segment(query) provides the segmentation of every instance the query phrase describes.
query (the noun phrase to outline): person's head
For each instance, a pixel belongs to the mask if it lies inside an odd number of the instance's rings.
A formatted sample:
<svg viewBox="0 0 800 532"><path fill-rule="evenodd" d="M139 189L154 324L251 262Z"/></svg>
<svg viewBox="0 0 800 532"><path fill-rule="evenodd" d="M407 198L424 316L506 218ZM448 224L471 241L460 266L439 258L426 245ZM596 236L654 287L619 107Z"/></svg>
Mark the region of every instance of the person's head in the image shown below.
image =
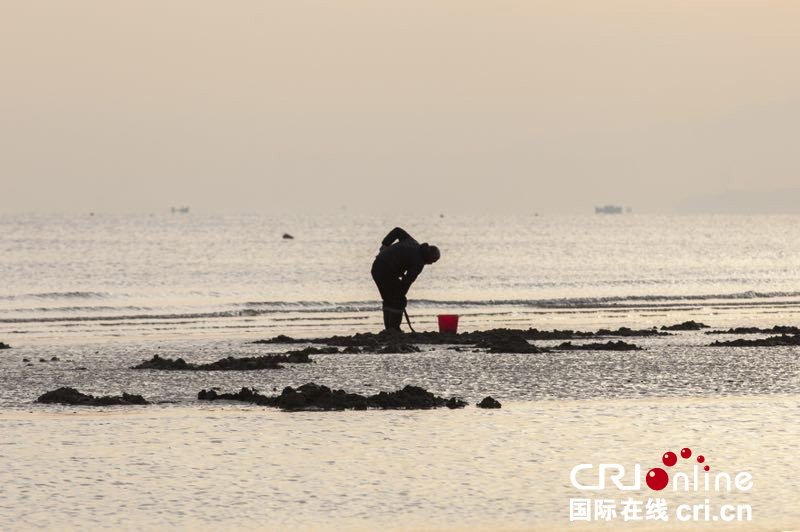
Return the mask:
<svg viewBox="0 0 800 532"><path fill-rule="evenodd" d="M427 264L432 264L438 261L440 257L440 252L439 248L435 246L429 245L426 243L422 244L422 248L424 259Z"/></svg>

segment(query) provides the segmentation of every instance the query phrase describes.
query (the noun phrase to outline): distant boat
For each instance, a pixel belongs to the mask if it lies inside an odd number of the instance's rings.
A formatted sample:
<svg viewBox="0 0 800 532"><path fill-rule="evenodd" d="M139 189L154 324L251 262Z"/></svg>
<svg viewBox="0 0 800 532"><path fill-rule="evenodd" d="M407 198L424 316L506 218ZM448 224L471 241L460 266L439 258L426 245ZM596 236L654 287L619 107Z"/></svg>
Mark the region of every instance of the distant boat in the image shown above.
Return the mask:
<svg viewBox="0 0 800 532"><path fill-rule="evenodd" d="M620 214L623 212L623 208L621 206L608 205L600 207L595 207L595 214Z"/></svg>
<svg viewBox="0 0 800 532"><path fill-rule="evenodd" d="M176 213L182 213L184 214L189 212L190 208L188 206L185 206L181 207L171 207L171 211L173 214Z"/></svg>

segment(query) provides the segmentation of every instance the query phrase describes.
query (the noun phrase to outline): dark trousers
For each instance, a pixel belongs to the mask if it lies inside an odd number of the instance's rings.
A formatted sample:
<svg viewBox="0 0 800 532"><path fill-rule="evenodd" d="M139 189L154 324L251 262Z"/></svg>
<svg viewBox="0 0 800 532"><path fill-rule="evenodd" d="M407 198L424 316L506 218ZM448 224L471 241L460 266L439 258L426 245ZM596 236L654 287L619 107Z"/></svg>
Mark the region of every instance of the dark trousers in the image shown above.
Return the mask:
<svg viewBox="0 0 800 532"><path fill-rule="evenodd" d="M373 264L371 273L380 293L383 303L383 315L385 328L392 330L400 330L403 315L407 302L399 277L392 267L386 264L382 261L376 259Z"/></svg>

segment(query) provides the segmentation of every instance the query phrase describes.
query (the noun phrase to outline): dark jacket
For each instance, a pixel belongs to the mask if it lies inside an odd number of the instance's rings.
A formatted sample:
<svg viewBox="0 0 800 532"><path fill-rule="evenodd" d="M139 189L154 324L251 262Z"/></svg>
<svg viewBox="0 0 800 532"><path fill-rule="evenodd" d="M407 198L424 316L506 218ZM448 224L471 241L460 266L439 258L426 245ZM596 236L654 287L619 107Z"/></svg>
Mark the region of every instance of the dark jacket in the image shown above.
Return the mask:
<svg viewBox="0 0 800 532"><path fill-rule="evenodd" d="M402 228L396 227L383 239L382 244L385 248L377 255L376 260L389 267L394 275L401 278L401 285L404 295L426 265L423 249L426 244L421 245L406 232Z"/></svg>

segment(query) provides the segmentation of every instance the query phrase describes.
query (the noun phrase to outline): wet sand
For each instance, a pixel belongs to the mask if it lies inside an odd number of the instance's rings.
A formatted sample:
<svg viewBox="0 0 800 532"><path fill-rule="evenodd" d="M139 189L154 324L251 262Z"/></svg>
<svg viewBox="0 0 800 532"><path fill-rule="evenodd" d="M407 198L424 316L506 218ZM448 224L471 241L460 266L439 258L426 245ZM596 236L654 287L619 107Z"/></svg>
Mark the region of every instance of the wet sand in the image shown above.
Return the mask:
<svg viewBox="0 0 800 532"><path fill-rule="evenodd" d="M580 463L612 462L655 467L663 452L689 446L705 456L714 471L751 472L755 486L748 492L702 494L662 491L672 513L678 504L701 502L707 496L713 504L749 504L754 518L746 528L787 529L800 524L800 506L791 503L800 486L793 464L797 464L800 396L512 402L495 412L476 409L405 412L286 413L257 407L167 407L1 413L0 521L5 529L92 529L109 527L124 529L195 528L199 529L350 528L358 529L457 528L502 529L569 528L569 499L573 497L616 497L622 492L578 492L569 483L570 468ZM674 518L653 528L686 528L720 523L680 523ZM623 494L645 499L654 493L646 489Z"/></svg>
<svg viewBox="0 0 800 532"><path fill-rule="evenodd" d="M93 395L119 395L122 391L141 395L151 402L169 401L179 404L196 404L198 391L215 387L225 391L236 391L246 386L271 395L287 386L295 387L312 382L365 395L395 390L408 385L420 386L442 397L460 396L473 403L490 394L501 402L526 400L744 396L800 393L800 362L795 345L765 348L711 347L709 343L726 335L706 335L704 331L679 331L675 335L628 339L644 349L640 351L565 351L523 354L490 353L468 346L457 352L449 346L421 345L418 353L377 354L373 353L314 355L310 364L286 364L283 369L251 371L167 371L130 369L155 355L173 358L182 357L193 363L211 363L225 356L251 357L298 348L298 344L255 345L245 340L181 339L146 342L120 340L100 346L92 344L69 346L21 346L5 351L0 360L0 408L13 410L58 408L31 404L42 393L67 385ZM560 345L560 340L534 342L544 348ZM23 361L24 357L33 361L30 366Z"/></svg>
<svg viewBox="0 0 800 532"><path fill-rule="evenodd" d="M580 463L641 463L644 472L659 465L661 454L689 446L705 456L713 472L750 472L755 486L747 493L658 493L666 499L673 519L667 523L591 522L589 528L618 527L687 528L699 526L780 530L800 527L800 507L793 502L800 486L795 474L800 450L800 364L796 346L752 347L712 347L710 342L738 335L708 335L706 329L661 336L627 338L643 351L551 351L561 339L534 341L544 351L524 354L489 353L471 346L419 344L420 352L388 354L370 352L311 355L312 362L256 371L171 371L130 369L155 355L208 364L226 356L249 357L301 348L303 344L253 344L251 338L118 339L107 343L14 345L0 360L0 529L119 529L323 529L481 529L582 528L569 520L569 498L649 498L655 494L646 488L632 492L576 490L569 482L570 469ZM311 381L367 395L415 384L445 397L458 396L472 403L463 410L335 412L284 412L269 408L197 401L197 391L214 387L230 392L247 385L270 395ZM93 394L139 393L158 405L99 408L33 404L39 393L68 385ZM713 509L725 504L752 506L752 523L678 522L673 514L679 504L701 504L707 497ZM473 405L488 394L502 401L503 409L484 411Z"/></svg>

